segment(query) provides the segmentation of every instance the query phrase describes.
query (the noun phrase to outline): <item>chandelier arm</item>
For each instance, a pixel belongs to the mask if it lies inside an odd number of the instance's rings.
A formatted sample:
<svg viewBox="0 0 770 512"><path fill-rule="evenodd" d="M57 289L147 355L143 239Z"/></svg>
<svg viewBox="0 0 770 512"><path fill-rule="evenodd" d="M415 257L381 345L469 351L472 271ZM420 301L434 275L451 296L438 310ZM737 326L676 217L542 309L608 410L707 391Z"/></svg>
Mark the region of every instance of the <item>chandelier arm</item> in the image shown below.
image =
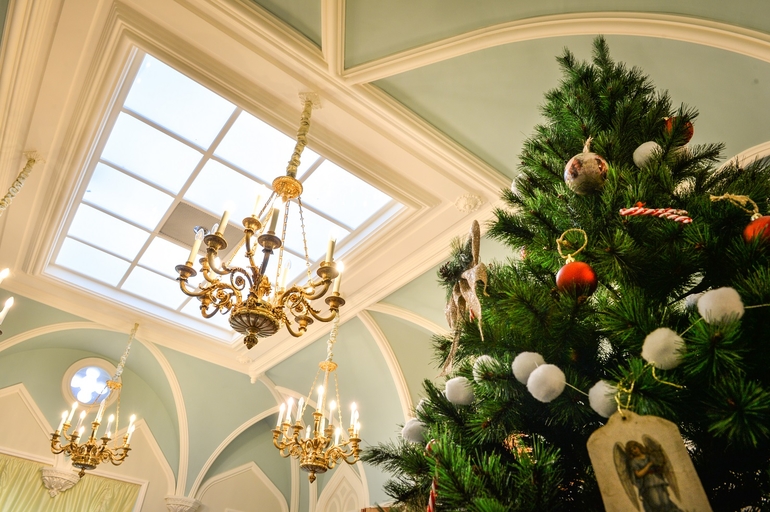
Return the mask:
<svg viewBox="0 0 770 512"><path fill-rule="evenodd" d="M196 291L193 289L187 288L189 284L187 280L180 277L176 279L180 284L180 288L185 295L192 297L201 297L207 294L207 290Z"/></svg>
<svg viewBox="0 0 770 512"><path fill-rule="evenodd" d="M306 300L316 300L322 297L327 293L332 282L331 280L324 280L318 284L323 284L323 288L319 291L314 291L313 295L305 295ZM313 286L318 286L317 284Z"/></svg>
<svg viewBox="0 0 770 512"><path fill-rule="evenodd" d="M222 275L228 275L230 272L229 268L223 263L221 268L217 268L214 261L217 256L217 251L208 247L206 255L207 260L209 269L217 274Z"/></svg>
<svg viewBox="0 0 770 512"><path fill-rule="evenodd" d="M286 318L286 320L285 325L289 333L294 337L299 338L305 333L306 329L305 327L300 327L298 331L294 331L288 318Z"/></svg>
<svg viewBox="0 0 770 512"><path fill-rule="evenodd" d="M252 273L252 283L260 281L261 275L262 274L258 274L258 268L253 258L254 254L254 249L251 244L251 238L254 233L250 230L246 230L245 235L246 254Z"/></svg>
<svg viewBox="0 0 770 512"><path fill-rule="evenodd" d="M322 322L329 322L333 320L336 314L335 310L330 311L330 315L326 317L320 315L320 312L318 312L311 308L308 308L308 312L316 319Z"/></svg>
<svg viewBox="0 0 770 512"><path fill-rule="evenodd" d="M232 289L243 290L246 288L246 282L240 283L238 281L248 281L248 285L249 289L254 286L254 282L248 272L244 269L240 267L231 267L229 275L230 275L230 281ZM236 274L243 274L239 275Z"/></svg>

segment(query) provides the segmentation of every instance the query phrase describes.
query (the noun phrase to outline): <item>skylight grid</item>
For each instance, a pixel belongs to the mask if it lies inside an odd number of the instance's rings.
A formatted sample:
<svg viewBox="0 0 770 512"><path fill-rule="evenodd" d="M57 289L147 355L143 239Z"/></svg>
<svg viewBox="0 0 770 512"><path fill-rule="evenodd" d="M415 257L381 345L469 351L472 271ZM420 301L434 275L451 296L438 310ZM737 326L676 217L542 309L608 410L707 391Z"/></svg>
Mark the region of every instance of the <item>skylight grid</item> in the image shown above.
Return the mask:
<svg viewBox="0 0 770 512"><path fill-rule="evenodd" d="M59 241L51 264L72 273L56 274L103 294L105 285L114 288L114 298L130 305L146 304L145 309L183 323L190 323L172 312L220 327L222 341L232 342L235 334L222 314L210 320L201 320L199 302L181 293L174 268L188 259L196 224L217 222L225 208L231 212L227 230L229 243L227 254L232 266L249 267L237 238L243 218L262 212L264 222L273 180L284 173L297 141L148 54L143 56L140 64L132 65L135 75L124 82L126 101L111 114L115 124L104 134L103 149L84 186L80 202L67 219L67 231ZM307 275L306 246L312 266L323 258L330 233L337 237L338 255L350 249L344 242L348 238L360 241L396 211L397 201L313 151L305 147L296 177L303 183L303 219L299 217L297 200L291 203L282 266L290 265L288 283L305 281ZM266 274L272 282L277 277L279 254L271 256ZM279 227L283 225L284 204L276 197L270 206L280 211ZM189 280L192 287L203 281L201 274ZM307 244L301 239L303 224Z"/></svg>

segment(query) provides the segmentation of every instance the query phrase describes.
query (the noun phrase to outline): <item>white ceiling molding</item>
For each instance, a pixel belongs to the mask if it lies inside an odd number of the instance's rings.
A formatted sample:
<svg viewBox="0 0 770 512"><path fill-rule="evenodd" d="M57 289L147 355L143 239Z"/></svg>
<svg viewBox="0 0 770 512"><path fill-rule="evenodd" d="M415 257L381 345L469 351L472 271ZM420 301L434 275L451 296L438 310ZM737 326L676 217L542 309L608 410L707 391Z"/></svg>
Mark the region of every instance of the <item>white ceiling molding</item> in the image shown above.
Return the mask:
<svg viewBox="0 0 770 512"><path fill-rule="evenodd" d="M385 314L396 317L416 325L430 332L435 335L446 336L450 333L447 328L442 327L430 320L407 309L397 306L381 302L367 306L366 310Z"/></svg>
<svg viewBox="0 0 770 512"><path fill-rule="evenodd" d="M384 359L392 377L397 392L405 423L412 415L412 410L413 406L407 383L402 370L387 338L373 318L367 311L359 311L358 317L373 338Z"/></svg>
<svg viewBox="0 0 770 512"><path fill-rule="evenodd" d="M203 488L200 487L210 467L226 447L236 438L247 429L258 422L267 417L277 413L279 408L276 406L261 412L248 420L232 431L219 445L211 454L199 472L189 492L189 496L195 497L200 500L212 481L218 480L220 475L216 476L209 480ZM226 475L232 472L222 473Z"/></svg>
<svg viewBox="0 0 770 512"><path fill-rule="evenodd" d="M102 330L110 330L99 324L92 322L82 321L84 322L72 322L53 324L31 329L20 333L11 337L0 344L0 352L1 352L16 345L37 337L57 332L79 329Z"/></svg>
<svg viewBox="0 0 770 512"><path fill-rule="evenodd" d="M737 162L739 166L745 166L756 160L770 156L770 140L761 144L754 146L743 151L732 157L724 163L723 163L721 167Z"/></svg>
<svg viewBox="0 0 770 512"><path fill-rule="evenodd" d="M40 428L42 434L50 439L50 435L54 430L22 382L0 389L0 398L16 395L20 398L22 402ZM14 452L12 447L0 447L0 451L14 456L18 456L51 465L59 466L64 458L62 455L55 456L52 452L49 458L43 458L38 455L31 454L26 452Z"/></svg>
<svg viewBox="0 0 770 512"><path fill-rule="evenodd" d="M156 345L151 342L137 338L155 358L165 374L168 383L171 389L175 404L178 424L179 444L179 464L177 472L176 487L168 495L183 496L186 485L190 450L188 421L183 393L173 368L166 358Z"/></svg>
<svg viewBox="0 0 770 512"><path fill-rule="evenodd" d="M321 0L322 30L322 49L325 59L328 64L329 74L340 76L344 71L345 31L345 0Z"/></svg>
<svg viewBox="0 0 770 512"><path fill-rule="evenodd" d="M331 478L326 484L317 502L316 508L325 512L347 512L351 510L359 510L365 508L368 504L364 494L363 483L353 469L346 464L342 463L335 469ZM354 508L346 507L352 497L355 502Z"/></svg>
<svg viewBox="0 0 770 512"><path fill-rule="evenodd" d="M582 35L611 34L672 39L721 49L745 55L763 61L770 62L770 36L764 33L747 29L733 25L686 16L646 13L594 12L544 16L513 21L464 33L350 68L343 73L344 78L350 85L367 83L480 50L511 43L540 39Z"/></svg>
<svg viewBox="0 0 770 512"><path fill-rule="evenodd" d="M281 507L282 512L290 512L285 498L281 492L263 471L254 462L250 462L214 477L209 480L205 484L196 495L197 499L205 504L205 495L207 491L217 484L245 473L250 472L267 487L270 492L275 496Z"/></svg>

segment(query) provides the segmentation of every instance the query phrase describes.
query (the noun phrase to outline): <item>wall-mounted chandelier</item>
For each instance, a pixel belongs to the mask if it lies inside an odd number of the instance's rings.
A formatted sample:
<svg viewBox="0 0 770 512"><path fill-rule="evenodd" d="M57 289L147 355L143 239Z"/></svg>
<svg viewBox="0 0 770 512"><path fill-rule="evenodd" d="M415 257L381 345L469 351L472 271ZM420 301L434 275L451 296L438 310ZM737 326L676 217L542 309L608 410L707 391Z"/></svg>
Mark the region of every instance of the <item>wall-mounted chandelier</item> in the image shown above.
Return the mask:
<svg viewBox="0 0 770 512"><path fill-rule="evenodd" d="M122 443L110 446L119 429L120 409L120 400L122 385L122 375L132 343L139 325L135 324L130 336L126 349L120 360L112 379L107 381L105 388L79 416L79 420L72 431L68 433L72 425L73 417L78 406L78 401L74 402L70 411L64 411L59 426L51 436L51 449L54 454L64 453L71 457L73 467L80 469L78 474L81 478L87 470L93 470L102 462L108 461L117 466L121 464L127 457L130 450L130 441L135 428L135 415L132 415L126 432L122 439ZM99 428L102 422L108 398L111 393L117 393L117 405L115 414L109 416L107 426L101 438L97 438ZM88 438L84 439L86 418L98 401L102 398L95 417L91 424L91 432ZM67 443L61 444L60 437Z"/></svg>
<svg viewBox="0 0 770 512"><path fill-rule="evenodd" d="M351 465L359 461L360 425L358 411L354 402L351 407L350 422L345 436L343 427L341 409L337 406L340 402L336 371L337 365L333 360L333 347L338 332L339 314L334 317L334 323L327 345L327 358L319 363L319 368L307 398L300 398L293 421L294 404L292 398L280 406L277 424L273 431L273 442L282 457L294 457L299 460L300 468L309 473L309 481L314 483L317 473L323 473L335 467L337 463L343 461ZM302 422L304 411L311 397L319 376L323 370L323 384L316 389L318 394L312 425L303 426ZM329 402L327 415L327 401L330 376L332 374L336 400ZM337 415L335 424L335 410Z"/></svg>
<svg viewBox="0 0 770 512"><path fill-rule="evenodd" d="M330 240L325 259L316 271L317 277L312 276L305 232L301 196L304 187L296 177L302 151L307 143L307 135L314 98L308 94L305 99L295 147L284 176L277 177L272 184L273 191L261 211L243 219L244 235L241 241L249 268L241 268L219 260L218 253L228 247L223 235L230 216L229 211L225 211L219 223L209 232L199 227L195 228L195 239L187 263L175 266L181 289L185 294L198 299L202 316L209 319L217 313L230 314L229 323L234 330L244 335L244 343L250 350L261 338L273 335L283 326L295 337L302 336L313 321L329 322L334 319L339 309L345 302L339 295L339 270L333 259L335 240ZM297 202L307 271L307 284L286 288L287 266L283 266L286 231L290 205ZM196 289L189 286L188 279L198 274L193 267L201 242L206 243L206 255L199 260L203 281ZM266 273L269 259L278 249L278 262L275 280L271 283ZM275 233L280 213L273 205L278 197L284 202L284 219L280 237ZM334 280L334 287L325 300L330 313L324 315L311 303L327 295ZM256 246L254 238L261 248L262 261L255 260Z"/></svg>

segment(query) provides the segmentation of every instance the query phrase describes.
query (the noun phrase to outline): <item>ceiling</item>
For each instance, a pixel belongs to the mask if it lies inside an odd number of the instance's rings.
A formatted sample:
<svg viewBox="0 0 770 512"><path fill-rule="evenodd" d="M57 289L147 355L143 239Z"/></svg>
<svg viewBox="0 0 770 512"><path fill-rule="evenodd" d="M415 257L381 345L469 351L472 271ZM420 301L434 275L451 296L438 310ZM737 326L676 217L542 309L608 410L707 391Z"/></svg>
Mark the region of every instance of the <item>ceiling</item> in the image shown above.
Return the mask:
<svg viewBox="0 0 770 512"><path fill-rule="evenodd" d="M429 337L445 330L443 293L434 277L453 237L466 233L473 219L490 220L501 189L515 176L522 143L539 120L544 93L558 84L557 56L568 46L579 58L589 58L594 35L606 34L613 58L641 68L674 100L699 109L692 143L725 142L725 158L767 156L770 142L770 6L760 0L686 2L589 0L533 2L441 0L354 0L11 0L6 12L0 68L0 185L10 187L31 149L43 157L0 220L0 266L10 266L13 275L1 284L0 301L13 294L18 301L2 325L0 341L0 389L22 382L48 422L55 425L65 402L58 392L62 373L79 358L99 356L117 362L134 321L141 325L128 364L125 407L137 410L168 468L169 494L198 497L208 481L253 461L268 476L291 511L310 509L328 481L322 478L313 490L270 447L270 430L280 396L305 393L324 354L329 325L316 325L301 339L276 334L248 352L239 341L223 344L203 320L169 318L148 311L141 296L124 303L63 281L47 270L66 220L77 205L85 174L100 152L97 142L110 122L126 72L141 52L149 53L290 136L295 133L301 108L299 93L318 92L323 107L313 112L308 148L342 166L405 206L376 234L346 248L343 320L335 356L340 363L341 399L359 402L365 443L392 440L420 394L420 381L436 377ZM382 502L385 474L365 467L362 477L369 503ZM481 255L486 261L508 257L508 250L485 240Z"/></svg>

